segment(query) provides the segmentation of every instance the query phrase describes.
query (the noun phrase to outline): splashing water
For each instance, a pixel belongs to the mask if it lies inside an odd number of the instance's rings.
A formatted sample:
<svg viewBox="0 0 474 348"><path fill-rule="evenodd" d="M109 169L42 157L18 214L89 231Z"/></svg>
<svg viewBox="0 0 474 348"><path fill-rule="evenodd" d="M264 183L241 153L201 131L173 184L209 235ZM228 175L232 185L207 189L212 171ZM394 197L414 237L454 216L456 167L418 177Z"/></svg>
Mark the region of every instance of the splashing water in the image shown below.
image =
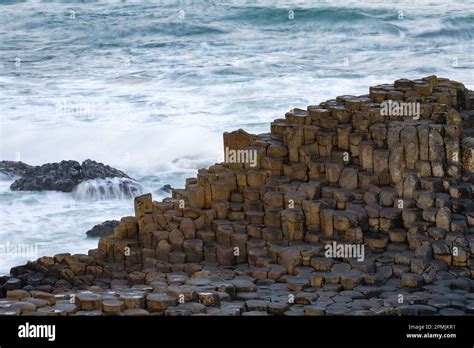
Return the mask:
<svg viewBox="0 0 474 348"><path fill-rule="evenodd" d="M93 179L85 181L76 186L72 194L73 198L79 200L99 200L122 199L128 199L133 198L143 193L141 185L133 180L120 178L107 178L105 179Z"/></svg>

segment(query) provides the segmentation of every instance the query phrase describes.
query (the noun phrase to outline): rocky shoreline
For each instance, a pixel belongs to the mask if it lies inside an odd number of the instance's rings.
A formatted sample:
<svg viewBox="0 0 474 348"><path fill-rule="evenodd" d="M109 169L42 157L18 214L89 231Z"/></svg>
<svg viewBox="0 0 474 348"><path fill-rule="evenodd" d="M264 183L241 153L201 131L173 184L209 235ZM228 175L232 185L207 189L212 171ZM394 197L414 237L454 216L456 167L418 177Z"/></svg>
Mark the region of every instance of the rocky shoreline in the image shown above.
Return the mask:
<svg viewBox="0 0 474 348"><path fill-rule="evenodd" d="M393 83L371 87L367 96L343 96L303 109L293 109L271 124L271 133L254 135L241 130L224 134L224 148L228 161L199 170L196 178L187 178L185 188L172 190L172 197L156 203L149 193L135 198L135 216L122 218L113 235L102 237L97 248L84 255L59 254L12 268L11 275L0 280L0 315L308 315L474 315L474 139L474 94L458 82L430 76L419 80L400 79Z"/></svg>

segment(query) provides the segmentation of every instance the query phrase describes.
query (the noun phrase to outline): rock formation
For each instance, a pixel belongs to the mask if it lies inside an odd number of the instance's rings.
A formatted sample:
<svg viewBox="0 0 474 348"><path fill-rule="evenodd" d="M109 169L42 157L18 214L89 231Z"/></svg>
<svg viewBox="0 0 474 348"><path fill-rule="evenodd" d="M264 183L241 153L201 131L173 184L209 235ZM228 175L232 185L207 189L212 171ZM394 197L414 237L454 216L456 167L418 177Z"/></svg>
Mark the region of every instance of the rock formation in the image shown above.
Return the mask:
<svg viewBox="0 0 474 348"><path fill-rule="evenodd" d="M20 161L0 161L0 176L2 176L8 179L23 176L27 170L32 168L33 167L29 165Z"/></svg>
<svg viewBox="0 0 474 348"><path fill-rule="evenodd" d="M104 164L88 159L81 164L79 162L70 160L57 163L49 163L39 166L27 166L21 174L21 178L12 183L11 188L13 190L33 191L54 190L65 192L71 192L76 186L85 181L95 179L118 178L132 179L121 171Z"/></svg>
<svg viewBox="0 0 474 348"><path fill-rule="evenodd" d="M159 190L165 193L171 193L173 189L170 184L166 184L162 186Z"/></svg>
<svg viewBox="0 0 474 348"><path fill-rule="evenodd" d="M343 96L301 109L293 109L271 124L271 133L254 135L241 130L224 134L224 149L227 161L199 170L196 178L186 179L185 189L174 189L171 197L155 203L149 193L135 198L135 216L123 217L111 236L102 237L97 248L84 255L63 254L43 258L11 270L11 277L4 279L2 286L13 314L40 313L50 315L84 314L165 315L209 314L214 315L421 315L429 314L456 315L474 314L474 205L473 201L474 167L474 94L456 81L431 76L417 80L400 79L393 83L371 87L367 96Z"/></svg>
<svg viewBox="0 0 474 348"><path fill-rule="evenodd" d="M87 231L86 234L89 237L103 237L108 236L113 234L115 227L119 226L119 221L115 220L107 220L103 222L94 226L91 230Z"/></svg>

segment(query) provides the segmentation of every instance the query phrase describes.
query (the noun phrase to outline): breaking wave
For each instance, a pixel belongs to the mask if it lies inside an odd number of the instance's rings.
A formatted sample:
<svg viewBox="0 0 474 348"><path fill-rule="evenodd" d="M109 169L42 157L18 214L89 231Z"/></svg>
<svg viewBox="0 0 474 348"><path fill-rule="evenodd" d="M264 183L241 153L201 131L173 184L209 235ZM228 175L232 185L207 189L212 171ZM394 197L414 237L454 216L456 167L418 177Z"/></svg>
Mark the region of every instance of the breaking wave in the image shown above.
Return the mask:
<svg viewBox="0 0 474 348"><path fill-rule="evenodd" d="M104 179L93 179L85 181L75 187L72 195L75 199L82 200L99 200L122 199L129 199L142 194L143 190L141 185L137 182L133 180L121 178L108 178Z"/></svg>

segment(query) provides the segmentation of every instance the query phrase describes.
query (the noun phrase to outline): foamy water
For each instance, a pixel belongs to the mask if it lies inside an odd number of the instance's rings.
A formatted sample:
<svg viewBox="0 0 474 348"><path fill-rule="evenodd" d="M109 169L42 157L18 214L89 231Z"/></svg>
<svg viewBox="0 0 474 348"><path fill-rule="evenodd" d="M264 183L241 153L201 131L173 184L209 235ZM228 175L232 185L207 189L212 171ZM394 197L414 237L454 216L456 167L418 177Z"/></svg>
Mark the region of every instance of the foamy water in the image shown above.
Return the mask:
<svg viewBox="0 0 474 348"><path fill-rule="evenodd" d="M19 160L35 165L66 159L83 160L89 158L117 167L137 179L146 191L157 192L164 183L181 188L184 178L193 174L196 169L214 163L222 154L222 132L242 128L255 132L267 132L270 121L283 115L291 107L305 107L342 94L365 94L370 85L388 82L400 77L414 78L435 74L464 82L468 88L474 89L473 63L474 51L474 4L467 1L376 2L272 1L239 1L77 2L10 1L0 4L0 160ZM15 243L40 243L41 255L64 251L83 252L96 245L96 241L85 239L85 231L104 220L132 214L132 198L106 196L96 199L78 199L74 209L68 208L73 195L53 192L9 192L7 180L0 183L0 240ZM1 260L0 273L21 260Z"/></svg>
<svg viewBox="0 0 474 348"><path fill-rule="evenodd" d="M106 220L119 219L124 216L133 215L133 198L124 195L117 191L106 194L100 187L103 183L101 179L96 184L88 183L79 187L79 192L66 193L52 191L38 192L10 191L9 186L13 181L0 181L0 219L1 223L0 240L0 273L7 273L11 267L41 256L65 252L78 253L86 253L88 249L97 248L97 239L87 238L85 233L95 225ZM152 188L164 183L158 181L146 188L147 192L153 192L154 198L158 200L165 197L165 193ZM145 178L141 181L145 186L152 182ZM110 187L106 182L105 188ZM30 254L32 249L35 254ZM91 191L92 186L95 190ZM88 186L89 190L85 190Z"/></svg>
<svg viewBox="0 0 474 348"><path fill-rule="evenodd" d="M133 198L143 193L143 189L140 184L133 180L121 178L106 178L104 179L92 179L84 181L75 187L72 193L72 198L75 200L103 200L126 199Z"/></svg>

